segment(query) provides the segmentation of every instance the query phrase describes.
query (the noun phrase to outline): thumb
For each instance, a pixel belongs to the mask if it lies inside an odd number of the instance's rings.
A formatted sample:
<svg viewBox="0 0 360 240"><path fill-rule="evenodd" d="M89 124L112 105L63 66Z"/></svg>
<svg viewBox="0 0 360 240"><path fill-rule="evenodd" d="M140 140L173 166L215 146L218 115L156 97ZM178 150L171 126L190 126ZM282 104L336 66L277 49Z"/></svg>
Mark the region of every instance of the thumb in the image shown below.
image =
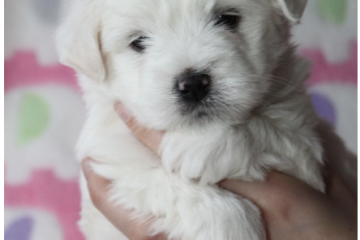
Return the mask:
<svg viewBox="0 0 360 240"><path fill-rule="evenodd" d="M250 200L262 209L267 209L275 207L274 205L281 204L289 200L298 195L298 191L304 190L311 191L316 191L311 189L311 187L300 181L296 179L280 172L270 171L265 181L253 181L253 182L241 180L231 180L227 179L219 183L219 186L225 189L242 196Z"/></svg>

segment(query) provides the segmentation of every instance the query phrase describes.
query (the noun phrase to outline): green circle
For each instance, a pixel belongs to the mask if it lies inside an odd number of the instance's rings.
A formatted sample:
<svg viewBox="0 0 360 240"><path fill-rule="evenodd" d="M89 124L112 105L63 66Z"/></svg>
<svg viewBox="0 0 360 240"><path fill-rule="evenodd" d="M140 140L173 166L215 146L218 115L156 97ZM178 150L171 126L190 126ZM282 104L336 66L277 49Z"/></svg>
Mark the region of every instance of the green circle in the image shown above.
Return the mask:
<svg viewBox="0 0 360 240"><path fill-rule="evenodd" d="M346 16L347 4L347 0L318 0L319 5L320 9L320 13L323 19L326 21L333 23L340 24L344 23Z"/></svg>
<svg viewBox="0 0 360 240"><path fill-rule="evenodd" d="M23 145L27 144L40 136L48 126L50 117L49 114L49 108L45 100L40 96L36 94L30 93L25 93L22 97L20 103L20 111L19 116L18 129L17 140L18 144Z"/></svg>

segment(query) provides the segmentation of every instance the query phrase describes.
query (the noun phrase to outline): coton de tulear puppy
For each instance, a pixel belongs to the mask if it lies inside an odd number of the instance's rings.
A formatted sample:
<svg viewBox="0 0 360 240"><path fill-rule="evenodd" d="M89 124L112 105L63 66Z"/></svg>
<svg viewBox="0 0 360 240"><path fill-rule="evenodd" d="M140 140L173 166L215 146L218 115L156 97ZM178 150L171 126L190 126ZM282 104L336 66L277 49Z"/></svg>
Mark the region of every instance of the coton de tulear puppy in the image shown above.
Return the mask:
<svg viewBox="0 0 360 240"><path fill-rule="evenodd" d="M308 75L308 64L294 53L294 46L289 43L291 25L298 22L306 5L306 0L74 0L66 11L68 14L57 33L57 46L62 63L73 67L78 73L79 82L83 90L88 112L87 120L78 144L78 158L82 159L88 156L100 162L93 165L94 171L105 178L112 180L111 193L112 201L134 211L134 217L145 219L154 216L155 220L151 227L151 234L162 232L168 234L169 239L192 240L251 240L266 239L259 209L248 200L217 187L216 183L225 178L237 178L251 181L264 179L269 168L284 172L304 181L320 191L325 191L322 176L322 148L315 130L318 121L303 83ZM116 115L113 106L116 101L120 101L130 110L139 123L149 128L166 131L162 144L161 163L156 155L149 159L149 150L140 144ZM83 176L81 180L83 199L80 226L87 239L127 239L105 219L92 205Z"/></svg>

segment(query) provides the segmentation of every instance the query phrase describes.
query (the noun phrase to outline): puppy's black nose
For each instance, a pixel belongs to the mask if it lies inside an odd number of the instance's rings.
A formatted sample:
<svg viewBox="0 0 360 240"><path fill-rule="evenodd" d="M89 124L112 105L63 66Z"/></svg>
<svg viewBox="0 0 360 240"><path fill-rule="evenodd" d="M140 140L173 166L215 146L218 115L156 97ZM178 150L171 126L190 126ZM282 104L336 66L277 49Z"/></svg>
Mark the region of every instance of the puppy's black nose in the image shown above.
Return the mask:
<svg viewBox="0 0 360 240"><path fill-rule="evenodd" d="M211 78L208 74L200 72L188 71L186 72L180 76L177 82L177 88L180 93L181 96L184 100L194 102L198 102L202 100L208 93L210 88Z"/></svg>

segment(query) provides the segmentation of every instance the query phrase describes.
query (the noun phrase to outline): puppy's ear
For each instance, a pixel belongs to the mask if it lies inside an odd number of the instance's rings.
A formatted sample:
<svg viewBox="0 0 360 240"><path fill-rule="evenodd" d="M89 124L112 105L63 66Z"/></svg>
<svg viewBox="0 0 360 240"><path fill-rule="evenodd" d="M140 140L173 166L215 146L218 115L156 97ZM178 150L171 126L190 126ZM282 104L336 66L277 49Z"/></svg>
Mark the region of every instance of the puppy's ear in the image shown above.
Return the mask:
<svg viewBox="0 0 360 240"><path fill-rule="evenodd" d="M65 13L65 19L57 31L56 36L56 45L60 60L62 64L72 67L77 71L86 75L93 80L102 81L106 78L106 71L101 50L101 41L100 36L101 20L100 16L101 8L94 3L102 1L82 0L77 0L70 4L67 9L64 9Z"/></svg>
<svg viewBox="0 0 360 240"><path fill-rule="evenodd" d="M291 23L295 24L299 23L305 9L308 0L272 0L275 8L280 11L281 11L282 15L286 17Z"/></svg>

